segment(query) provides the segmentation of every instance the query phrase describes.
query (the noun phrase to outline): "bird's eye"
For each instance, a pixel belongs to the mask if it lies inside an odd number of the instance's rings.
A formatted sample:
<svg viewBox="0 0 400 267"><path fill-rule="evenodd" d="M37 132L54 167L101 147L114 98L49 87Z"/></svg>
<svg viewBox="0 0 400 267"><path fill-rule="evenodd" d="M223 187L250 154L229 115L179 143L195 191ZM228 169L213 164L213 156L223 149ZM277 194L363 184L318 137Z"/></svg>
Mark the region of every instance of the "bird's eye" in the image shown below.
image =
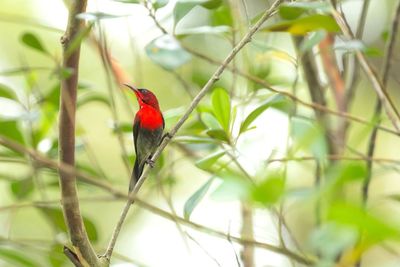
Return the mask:
<svg viewBox="0 0 400 267"><path fill-rule="evenodd" d="M140 89L141 93L147 93L149 91L146 89Z"/></svg>

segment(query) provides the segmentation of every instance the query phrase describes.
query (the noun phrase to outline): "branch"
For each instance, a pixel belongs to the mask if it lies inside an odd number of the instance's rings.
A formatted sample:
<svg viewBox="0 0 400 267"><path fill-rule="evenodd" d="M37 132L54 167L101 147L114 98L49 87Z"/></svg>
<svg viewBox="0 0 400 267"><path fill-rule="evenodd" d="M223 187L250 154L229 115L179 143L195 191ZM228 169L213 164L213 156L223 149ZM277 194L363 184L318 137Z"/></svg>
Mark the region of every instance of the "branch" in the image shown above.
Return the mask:
<svg viewBox="0 0 400 267"><path fill-rule="evenodd" d="M154 162L157 160L161 153L169 143L172 138L186 121L197 106L210 89L215 82L219 80L220 76L226 68L227 66L237 54L246 44L250 42L252 37L266 20L272 15L275 10L283 0L276 0L269 9L265 11L263 15L232 50L201 90L193 100L184 114L176 124L170 131L166 138L163 141L155 152L152 158ZM130 207L133 202L136 195L149 173L149 168L147 167L138 181L134 189L129 195L129 199L126 204L121 214L120 219L115 228L107 250L103 256L108 260L110 260L114 247L123 223Z"/></svg>
<svg viewBox="0 0 400 267"><path fill-rule="evenodd" d="M298 103L306 107L323 112L328 113L337 117L341 117L349 121L357 122L358 123L369 126L374 126L376 125L367 120L360 118L349 113L333 110L323 105L315 103L309 103L286 91L280 90L274 88L264 80L258 77L245 72L239 69L227 66L228 71L234 72L241 76L262 86L272 92L283 95L287 97L293 101ZM183 46L186 50L197 57L206 61L212 64L219 65L222 63L209 57L186 46ZM398 131L385 127L381 125L377 125L378 129L383 131L389 133L399 136L400 134Z"/></svg>
<svg viewBox="0 0 400 267"><path fill-rule="evenodd" d="M370 81L388 117L392 123L397 132L400 133L400 127L398 123L400 119L400 113L396 107L393 101L385 89L385 87L380 81L377 75L373 69L370 63L366 58L364 54L360 51L356 51L355 53L359 63L366 75ZM332 13L341 30L346 37L350 39L354 39L354 36L341 14L335 10L333 10Z"/></svg>
<svg viewBox="0 0 400 267"><path fill-rule="evenodd" d="M65 163L74 166L75 162L75 119L79 62L80 52L80 44L70 53L70 48L73 44L79 33L84 27L84 21L77 19L76 15L86 11L87 0L75 1L70 2L68 24L65 34L62 36L61 41L63 48L63 61L62 68L71 69L74 71L70 77L61 81L59 124L59 129L60 163ZM60 171L61 200L64 212L64 216L74 251L69 251L74 253L82 266L100 266L97 256L89 241L80 211L76 185L76 176L70 173Z"/></svg>
<svg viewBox="0 0 400 267"><path fill-rule="evenodd" d="M389 77L391 65L391 60L393 56L395 47L394 46L396 38L398 31L398 27L400 16L400 1L399 1L396 8L391 27L390 38L387 43L386 51L383 65L382 78L382 85L384 90L386 91L386 89ZM367 165L367 176L364 182L362 189L362 195L363 203L366 204L368 198L368 194L370 182L372 177L372 172L373 162L368 160ZM370 136L368 148L368 157L371 158L373 157L375 150L377 134L377 127L374 127ZM373 116L378 118L377 125L381 124L380 123L380 119L382 111L382 101L378 98L376 102L375 108Z"/></svg>

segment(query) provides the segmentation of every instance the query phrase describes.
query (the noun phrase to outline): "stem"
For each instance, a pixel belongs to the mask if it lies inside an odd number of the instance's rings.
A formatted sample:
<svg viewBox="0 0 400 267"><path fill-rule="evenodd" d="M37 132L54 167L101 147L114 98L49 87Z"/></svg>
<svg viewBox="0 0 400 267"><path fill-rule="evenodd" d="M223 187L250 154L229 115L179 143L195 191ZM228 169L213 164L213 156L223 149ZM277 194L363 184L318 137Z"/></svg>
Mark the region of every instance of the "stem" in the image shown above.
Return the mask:
<svg viewBox="0 0 400 267"><path fill-rule="evenodd" d="M59 127L60 163L67 164L75 166L75 119L79 62L80 52L80 45L71 53L66 54L70 46L79 33L84 27L84 21L76 19L76 15L85 11L87 2L86 0L78 1L76 0L71 2L69 13L69 18L67 28L65 33L61 40L64 55L62 67L74 70L73 74L69 78L61 80ZM69 173L60 171L61 200L66 223L71 240L73 249L68 252L74 253L79 263L73 262L77 267L78 265L100 266L97 256L88 238L87 234L80 211L76 183L76 175ZM69 258L72 259L69 253Z"/></svg>

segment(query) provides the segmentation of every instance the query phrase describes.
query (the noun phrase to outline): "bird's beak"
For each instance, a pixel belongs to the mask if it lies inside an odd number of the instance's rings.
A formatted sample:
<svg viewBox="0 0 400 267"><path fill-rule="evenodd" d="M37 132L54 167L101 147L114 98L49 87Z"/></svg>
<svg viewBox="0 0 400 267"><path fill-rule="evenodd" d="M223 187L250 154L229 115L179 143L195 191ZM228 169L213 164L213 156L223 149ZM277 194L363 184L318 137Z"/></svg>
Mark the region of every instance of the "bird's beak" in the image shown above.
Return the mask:
<svg viewBox="0 0 400 267"><path fill-rule="evenodd" d="M137 98L140 98L140 94L138 90L134 87L128 84L122 84L126 86L134 92Z"/></svg>

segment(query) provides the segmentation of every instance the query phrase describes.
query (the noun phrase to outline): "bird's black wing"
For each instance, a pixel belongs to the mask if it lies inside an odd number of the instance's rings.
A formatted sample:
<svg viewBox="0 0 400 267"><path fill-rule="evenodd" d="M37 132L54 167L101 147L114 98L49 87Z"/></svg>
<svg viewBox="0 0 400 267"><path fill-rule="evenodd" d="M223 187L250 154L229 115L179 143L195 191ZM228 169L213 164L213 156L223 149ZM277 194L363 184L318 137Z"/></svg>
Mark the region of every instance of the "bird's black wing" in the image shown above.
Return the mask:
<svg viewBox="0 0 400 267"><path fill-rule="evenodd" d="M138 116L136 116L134 121L133 128L133 137L134 141L135 153L137 156L137 141L139 133L140 120L139 120Z"/></svg>

